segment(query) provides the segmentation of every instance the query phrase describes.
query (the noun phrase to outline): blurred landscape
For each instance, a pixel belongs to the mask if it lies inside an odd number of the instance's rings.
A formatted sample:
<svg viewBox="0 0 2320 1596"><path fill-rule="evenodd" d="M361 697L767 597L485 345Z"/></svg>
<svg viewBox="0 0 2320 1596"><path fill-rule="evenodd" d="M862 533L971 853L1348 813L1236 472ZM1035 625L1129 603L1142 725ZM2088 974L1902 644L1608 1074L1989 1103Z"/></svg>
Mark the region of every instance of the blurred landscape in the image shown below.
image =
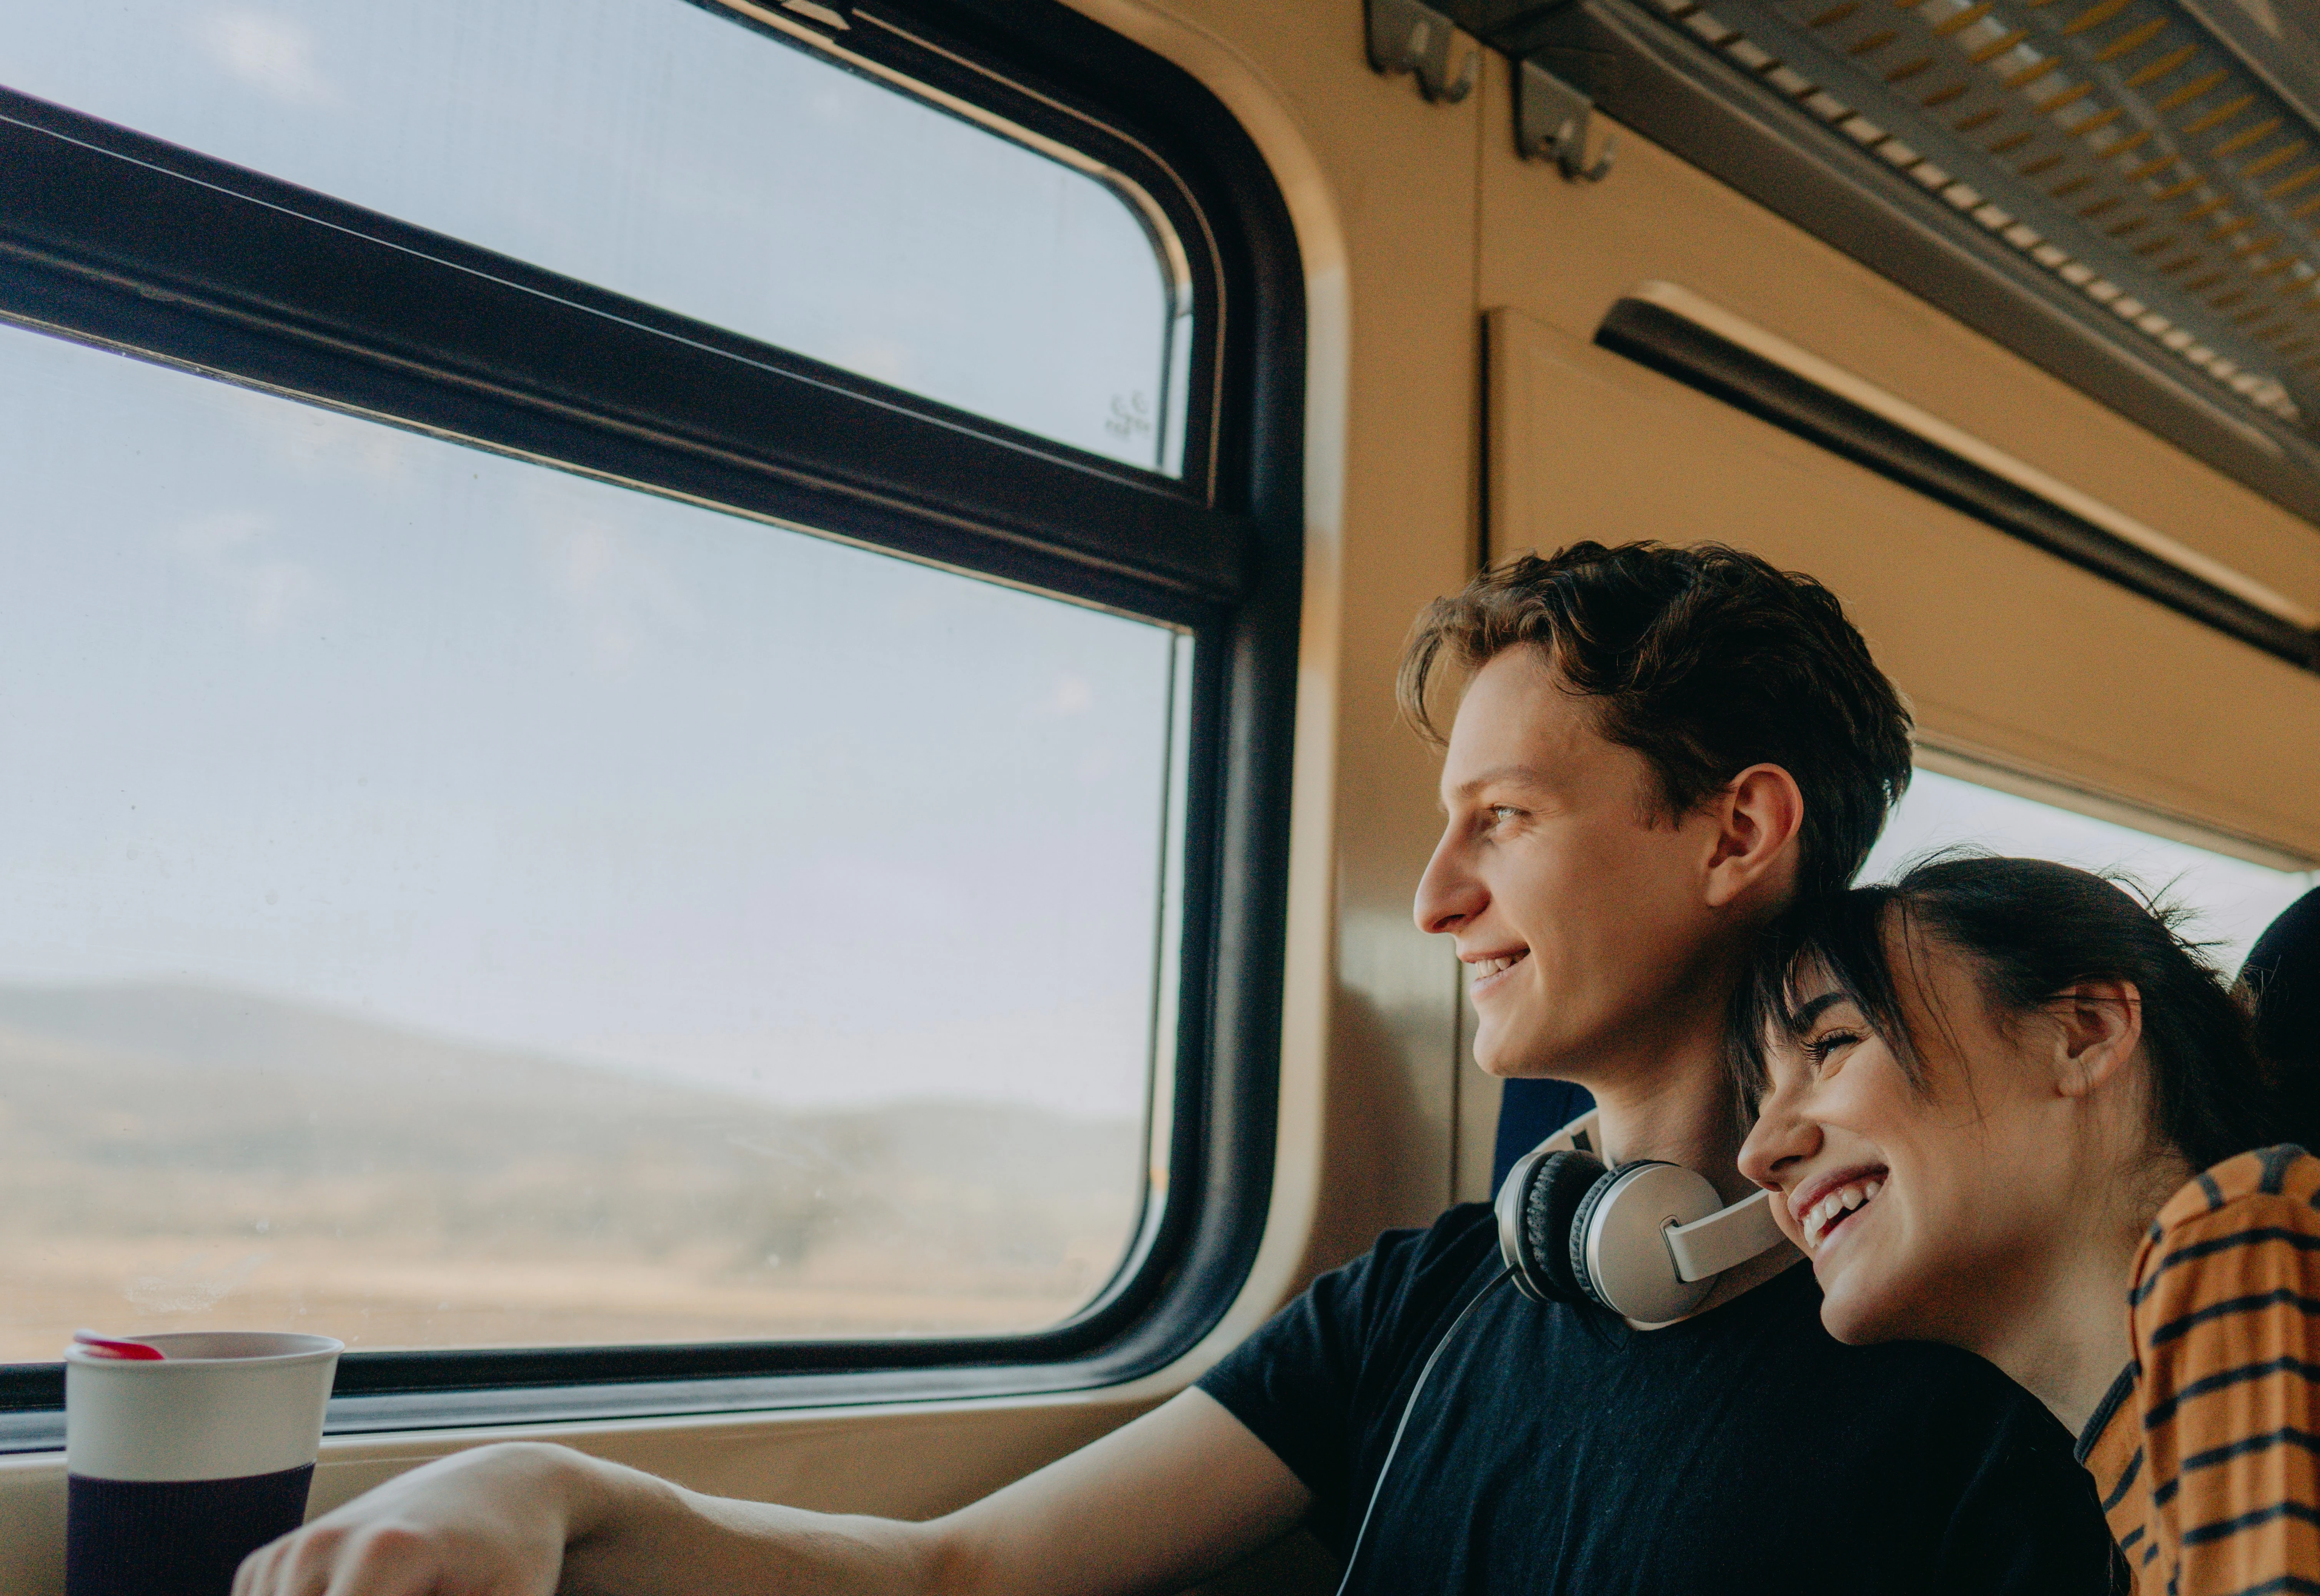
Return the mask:
<svg viewBox="0 0 2320 1596"><path fill-rule="evenodd" d="M1098 1293L1125 1253L1144 1193L1141 1126L983 1103L914 1103L860 1111L802 1113L685 1083L447 1041L270 998L192 986L116 984L72 987L0 987L0 1362L52 1361L79 1324L126 1334L177 1329L277 1328L321 1330L361 1349L1011 1331L1054 1323Z"/></svg>

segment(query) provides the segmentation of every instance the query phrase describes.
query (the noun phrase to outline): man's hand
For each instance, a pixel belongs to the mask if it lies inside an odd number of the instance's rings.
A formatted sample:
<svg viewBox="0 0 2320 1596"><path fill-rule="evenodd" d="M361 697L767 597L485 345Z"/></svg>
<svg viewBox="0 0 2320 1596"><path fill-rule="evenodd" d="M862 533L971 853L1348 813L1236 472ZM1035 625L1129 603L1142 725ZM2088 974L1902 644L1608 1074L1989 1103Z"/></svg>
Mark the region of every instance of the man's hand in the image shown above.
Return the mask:
<svg viewBox="0 0 2320 1596"><path fill-rule="evenodd" d="M502 1445L460 1453L405 1474L249 1555L237 1573L232 1596L556 1596L574 1504L591 1464L577 1454L545 1446Z"/></svg>

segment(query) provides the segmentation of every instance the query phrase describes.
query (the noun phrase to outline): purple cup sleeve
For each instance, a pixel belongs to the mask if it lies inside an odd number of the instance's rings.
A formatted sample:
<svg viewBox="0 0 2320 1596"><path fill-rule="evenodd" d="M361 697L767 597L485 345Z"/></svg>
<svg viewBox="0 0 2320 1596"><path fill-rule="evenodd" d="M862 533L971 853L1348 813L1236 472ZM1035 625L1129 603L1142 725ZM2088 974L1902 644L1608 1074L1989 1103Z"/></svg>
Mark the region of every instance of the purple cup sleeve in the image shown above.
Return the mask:
<svg viewBox="0 0 2320 1596"><path fill-rule="evenodd" d="M275 1473L235 1478L185 1482L118 1481L68 1475L67 1550L67 1596L229 1596L238 1565L251 1551L301 1526L314 1466L309 1464Z"/></svg>

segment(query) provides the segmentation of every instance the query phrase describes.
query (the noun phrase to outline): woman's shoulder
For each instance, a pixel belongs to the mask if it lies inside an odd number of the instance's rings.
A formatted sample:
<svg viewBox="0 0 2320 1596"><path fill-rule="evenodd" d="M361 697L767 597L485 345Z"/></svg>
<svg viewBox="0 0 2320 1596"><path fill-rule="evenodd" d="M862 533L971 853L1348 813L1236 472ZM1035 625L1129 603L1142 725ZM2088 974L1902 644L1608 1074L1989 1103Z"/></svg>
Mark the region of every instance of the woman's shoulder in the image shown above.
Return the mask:
<svg viewBox="0 0 2320 1596"><path fill-rule="evenodd" d="M2320 1159L2294 1144L2282 1144L2240 1153L2193 1177L2161 1208L2153 1224L2153 1236L2203 1227L2201 1222L2228 1208L2273 1207L2306 1212L2320 1220Z"/></svg>
<svg viewBox="0 0 2320 1596"><path fill-rule="evenodd" d="M2320 1258L2320 1159L2298 1146L2284 1144L2239 1154L2199 1173L2176 1192L2160 1210L2136 1258L2133 1276L2133 1301L2139 1305L2161 1285L2161 1277L2203 1262L2210 1267L2189 1272L2244 1276L2258 1258L2270 1258L2284 1262Z"/></svg>

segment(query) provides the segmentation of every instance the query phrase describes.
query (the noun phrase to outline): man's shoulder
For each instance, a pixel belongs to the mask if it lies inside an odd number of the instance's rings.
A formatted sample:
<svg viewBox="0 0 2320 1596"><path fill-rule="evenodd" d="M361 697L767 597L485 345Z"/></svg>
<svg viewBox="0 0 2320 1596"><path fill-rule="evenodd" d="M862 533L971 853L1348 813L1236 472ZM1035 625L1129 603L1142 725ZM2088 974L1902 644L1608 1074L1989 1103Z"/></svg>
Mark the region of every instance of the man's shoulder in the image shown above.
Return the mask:
<svg viewBox="0 0 2320 1596"><path fill-rule="evenodd" d="M1392 1229L1381 1233L1369 1249L1337 1271L1412 1285L1429 1285L1452 1290L1484 1264L1494 1263L1498 1257L1497 1226L1491 1204L1467 1202L1450 1207L1427 1226Z"/></svg>
<svg viewBox="0 0 2320 1596"><path fill-rule="evenodd" d="M1396 1237L1407 1238L1418 1247L1419 1257L1427 1258L1455 1254L1462 1257L1473 1252L1496 1253L1498 1227L1492 1204L1483 1202L1467 1202L1450 1206L1426 1227L1388 1231L1380 1237L1379 1246Z"/></svg>

